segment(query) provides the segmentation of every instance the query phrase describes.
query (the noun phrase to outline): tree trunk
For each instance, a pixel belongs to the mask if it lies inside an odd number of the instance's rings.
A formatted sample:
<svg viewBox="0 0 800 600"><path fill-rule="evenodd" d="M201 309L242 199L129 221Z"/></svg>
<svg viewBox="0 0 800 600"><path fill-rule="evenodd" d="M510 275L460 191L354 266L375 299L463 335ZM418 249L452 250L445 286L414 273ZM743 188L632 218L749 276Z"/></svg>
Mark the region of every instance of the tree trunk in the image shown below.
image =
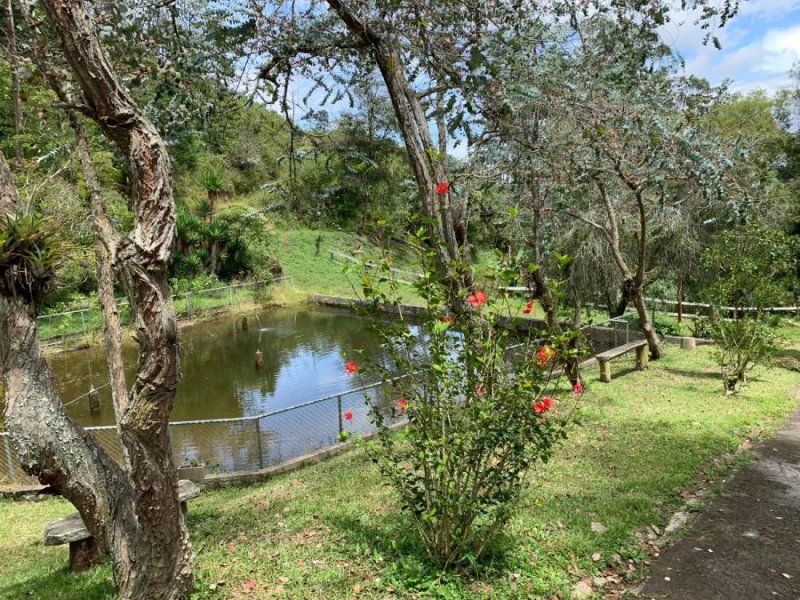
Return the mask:
<svg viewBox="0 0 800 600"><path fill-rule="evenodd" d="M615 302L609 302L609 316L612 318L620 317L624 315L627 310L628 306L634 295L634 282L630 279L624 280L620 290L620 298Z"/></svg>
<svg viewBox="0 0 800 600"><path fill-rule="evenodd" d="M437 269L450 287L450 299L451 309L459 313L463 311L463 301L458 293L464 288L472 285L471 277L453 265L464 262L468 257L468 245L466 241L466 231L463 232L463 243L459 243L456 232L456 221L450 199L450 191L438 195L436 188L438 183L448 182L445 162L433 140L422 102L407 80L400 55L391 46L391 41L385 39L373 31L339 0L327 0L329 5L337 14L352 33L362 39L369 47L387 88L404 142L422 203L429 221L426 225L432 242L436 248Z"/></svg>
<svg viewBox="0 0 800 600"><path fill-rule="evenodd" d="M138 371L130 393L114 399L123 451L123 470L116 467L88 433L67 418L38 345L35 306L7 295L0 298L0 343L7 394L6 420L26 471L53 486L76 505L99 544L110 551L121 598L174 599L186 596L192 590L191 549L177 494L176 474L170 453L168 419L179 377L177 327L167 285L167 267L175 235L174 206L170 184L171 169L164 142L116 77L81 1L41 0L84 95L87 112L128 157L135 217L133 231L116 243L112 265L129 298L139 345ZM9 174L0 178L0 210L13 211L15 195Z"/></svg>
<svg viewBox="0 0 800 600"><path fill-rule="evenodd" d="M633 291L633 298L646 340L647 340L651 359L656 360L660 358L662 353L661 348L661 343L657 334L653 327L652 322L648 313L645 301L644 290L640 287Z"/></svg>
<svg viewBox="0 0 800 600"><path fill-rule="evenodd" d="M104 334L109 372L111 393L115 411L120 405L121 399L128 395L122 359L122 329L114 293L112 257L115 251L118 236L107 212L94 165L90 155L86 133L75 111L71 109L66 109L68 120L76 136L78 155L89 193L90 207L95 233L95 255L97 266L99 300L104 317ZM26 3L21 1L19 7L33 44L33 57L50 88L64 105L76 104L56 78L54 71L48 68L45 45L39 35ZM116 420L119 421L120 415L116 412Z"/></svg>
<svg viewBox="0 0 800 600"><path fill-rule="evenodd" d="M8 52L11 75L12 87L12 98L15 134L18 136L22 133L23 123L21 100L21 86L19 72L15 24L12 0L7 0L6 6L7 16L7 32ZM15 146L15 154L18 159L23 157L23 150L21 142L17 139Z"/></svg>
<svg viewBox="0 0 800 600"><path fill-rule="evenodd" d="M540 302L545 313L545 319L549 328L554 331L558 325L557 313L558 309L556 298L548 282L543 269L543 262L540 249L541 245L541 232L543 200L538 190L538 182L534 179L531 183L531 193L533 213L532 238L530 245L534 263L537 267L529 271L529 279L532 283L535 296Z"/></svg>
<svg viewBox="0 0 800 600"><path fill-rule="evenodd" d="M108 540L115 538L116 515L130 517L130 488L120 469L90 435L68 417L58 396L51 371L42 353L39 343L36 306L22 297L3 290L0 301L0 365L6 388L4 419L21 464L26 472L39 478L41 483L53 486L79 510L89 531L96 537L103 548L108 548ZM4 155L0 151L0 217L11 216L22 208Z"/></svg>

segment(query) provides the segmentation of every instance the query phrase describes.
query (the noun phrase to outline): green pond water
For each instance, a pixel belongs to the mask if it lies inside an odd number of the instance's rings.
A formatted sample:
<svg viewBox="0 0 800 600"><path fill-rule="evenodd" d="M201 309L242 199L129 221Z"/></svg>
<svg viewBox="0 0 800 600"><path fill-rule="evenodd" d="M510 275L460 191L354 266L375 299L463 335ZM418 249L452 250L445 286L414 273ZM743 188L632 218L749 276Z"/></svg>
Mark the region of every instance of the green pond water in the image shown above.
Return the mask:
<svg viewBox="0 0 800 600"><path fill-rule="evenodd" d="M346 372L343 364L349 359L360 361L359 348L373 359L382 356L377 337L364 319L344 311L304 308L276 308L247 316L248 329L242 330L241 317L228 317L183 328L181 332L182 378L171 415L173 452L176 462L198 462L210 464L212 470L233 471L265 467L336 442L341 428L352 433L367 433L373 429L364 391L334 396L371 382ZM108 386L107 364L102 346L54 355L49 360L69 414L85 426L113 425L114 415ZM0 478L13 479L21 475L10 451L0 447ZM115 430L94 433L113 455L119 456ZM125 347L124 360L130 386L136 363L136 346ZM331 399L256 420L223 421L272 413L333 395ZM92 411L87 393L93 387L98 389L100 409ZM256 350L263 352L263 366L257 368L255 362ZM217 419L223 422L181 424L180 422ZM349 412L350 419L339 418ZM0 446L8 445L6 437Z"/></svg>

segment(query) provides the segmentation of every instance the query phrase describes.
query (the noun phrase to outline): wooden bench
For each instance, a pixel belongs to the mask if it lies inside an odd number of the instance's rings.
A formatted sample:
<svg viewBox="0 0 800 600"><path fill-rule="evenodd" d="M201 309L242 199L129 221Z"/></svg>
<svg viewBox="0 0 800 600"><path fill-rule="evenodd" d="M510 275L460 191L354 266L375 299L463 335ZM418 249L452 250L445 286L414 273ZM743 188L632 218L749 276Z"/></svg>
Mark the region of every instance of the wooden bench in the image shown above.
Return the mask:
<svg viewBox="0 0 800 600"><path fill-rule="evenodd" d="M79 513L77 512L48 523L45 527L43 532L44 544L50 546L69 544L70 552L70 568L74 571L85 571L92 568L99 562L100 554L96 543L86 527ZM187 512L187 502L198 497L200 493L200 487L194 482L182 479L179 483L179 497L181 508L185 519Z"/></svg>
<svg viewBox="0 0 800 600"><path fill-rule="evenodd" d="M637 350L636 367L637 370L646 370L648 363L648 356L649 348L646 340L637 340L601 353L596 356L600 367L600 381L607 383L611 381L611 376L610 361L623 355L632 350Z"/></svg>

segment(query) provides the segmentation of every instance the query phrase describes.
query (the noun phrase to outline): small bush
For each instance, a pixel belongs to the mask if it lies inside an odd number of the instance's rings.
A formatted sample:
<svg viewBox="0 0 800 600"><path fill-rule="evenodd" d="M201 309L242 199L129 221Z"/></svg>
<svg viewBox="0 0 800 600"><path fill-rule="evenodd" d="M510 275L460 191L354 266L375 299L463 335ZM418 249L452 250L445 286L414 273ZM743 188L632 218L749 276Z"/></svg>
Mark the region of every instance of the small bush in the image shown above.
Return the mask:
<svg viewBox="0 0 800 600"><path fill-rule="evenodd" d="M768 317L757 315L730 320L722 319L717 315L712 318L710 333L716 344L715 355L721 368L725 393L732 394L738 392L741 384L745 384L747 380L747 372L757 364L764 362L774 355L780 347L780 339L773 324Z"/></svg>

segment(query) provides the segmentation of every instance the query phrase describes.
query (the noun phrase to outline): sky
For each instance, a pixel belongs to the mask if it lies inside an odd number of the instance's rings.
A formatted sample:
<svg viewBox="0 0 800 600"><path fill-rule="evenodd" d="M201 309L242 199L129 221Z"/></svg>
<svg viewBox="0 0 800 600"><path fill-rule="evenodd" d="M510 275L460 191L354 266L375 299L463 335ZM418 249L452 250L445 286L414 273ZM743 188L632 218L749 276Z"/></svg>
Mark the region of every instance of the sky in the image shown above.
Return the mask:
<svg viewBox="0 0 800 600"><path fill-rule="evenodd" d="M730 81L732 90L745 93L758 89L773 93L779 89L790 85L789 72L793 65L800 62L800 0L743 0L739 14L717 33L723 49L717 51L711 43L703 45L704 31L694 24L695 16L690 12L678 13L661 31L662 39L680 54L686 62L686 72L706 78L713 84L719 84L726 80Z"/></svg>

